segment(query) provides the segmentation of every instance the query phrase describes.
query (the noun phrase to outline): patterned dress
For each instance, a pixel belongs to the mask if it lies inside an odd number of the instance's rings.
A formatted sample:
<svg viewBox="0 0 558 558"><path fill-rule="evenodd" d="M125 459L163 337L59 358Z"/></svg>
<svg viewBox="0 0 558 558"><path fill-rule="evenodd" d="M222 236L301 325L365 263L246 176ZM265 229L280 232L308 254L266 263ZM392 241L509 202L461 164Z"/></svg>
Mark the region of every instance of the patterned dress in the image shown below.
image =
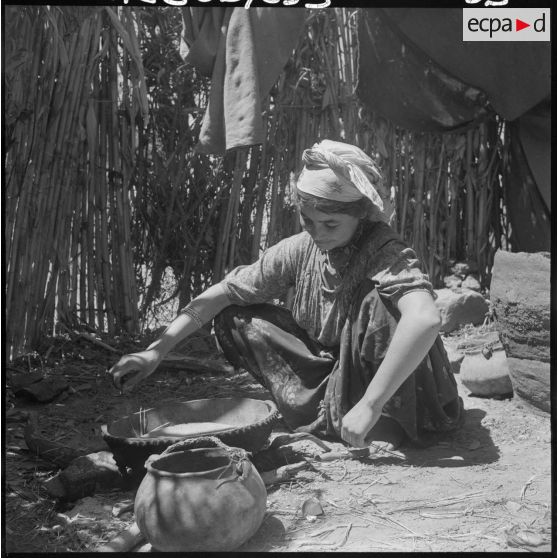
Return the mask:
<svg viewBox="0 0 558 558"><path fill-rule="evenodd" d="M286 422L294 428L323 428L333 434L339 434L342 417L362 396L385 354L398 321L397 301L410 292L425 291L435 296L429 279L421 270L415 254L386 223L366 222L361 224L349 245L329 251L320 251L306 231L292 236L271 247L253 264L236 268L221 283L232 305L215 322L216 333L226 356L236 365L247 369L270 390ZM398 421L412 440L420 441L422 432L453 429L459 424L462 408L441 340L437 339L429 355L386 405L384 413ZM292 310L265 304L284 297L291 287L294 291Z"/></svg>

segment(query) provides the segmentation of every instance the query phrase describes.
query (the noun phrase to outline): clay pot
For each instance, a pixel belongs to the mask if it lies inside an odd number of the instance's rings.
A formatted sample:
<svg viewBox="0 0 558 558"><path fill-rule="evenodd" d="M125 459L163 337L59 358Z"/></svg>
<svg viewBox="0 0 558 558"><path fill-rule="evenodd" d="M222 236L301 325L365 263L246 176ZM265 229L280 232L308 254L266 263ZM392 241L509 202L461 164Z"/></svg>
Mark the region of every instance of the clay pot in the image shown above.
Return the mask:
<svg viewBox="0 0 558 558"><path fill-rule="evenodd" d="M228 551L236 549L251 537L260 527L265 513L267 493L263 481L243 450L236 448L221 447L192 449L184 451L174 451L179 444L175 444L162 454L151 456L146 463L147 472L138 489L135 501L135 517L140 530L155 550L180 552L203 551Z"/></svg>
<svg viewBox="0 0 558 558"><path fill-rule="evenodd" d="M505 353L502 346L498 345L487 350L482 346L471 349L467 351L461 364L460 373L460 378L462 382L471 392L474 395L489 397L494 396L509 396L514 392L509 374L509 370Z"/></svg>

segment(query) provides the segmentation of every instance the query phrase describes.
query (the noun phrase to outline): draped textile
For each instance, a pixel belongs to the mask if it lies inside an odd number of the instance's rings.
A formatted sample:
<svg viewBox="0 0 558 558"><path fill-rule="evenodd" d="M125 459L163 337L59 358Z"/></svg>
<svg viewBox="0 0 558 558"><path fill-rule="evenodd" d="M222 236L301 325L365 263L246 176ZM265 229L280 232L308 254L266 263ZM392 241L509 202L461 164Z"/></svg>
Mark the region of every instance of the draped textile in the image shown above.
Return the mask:
<svg viewBox="0 0 558 558"><path fill-rule="evenodd" d="M260 143L265 139L262 120L262 100L268 93L296 45L304 22L304 10L263 8L233 8L195 7L183 9L184 34L183 39L187 46L185 60L195 66L204 74L212 77L209 99L202 125L197 150L204 153L221 154L230 149Z"/></svg>
<svg viewBox="0 0 558 558"><path fill-rule="evenodd" d="M285 422L290 428L340 437L342 417L361 399L385 355L397 323L397 318L389 311L370 281L365 281L356 295L344 327L340 345L337 349L324 351L324 347L310 338L304 329L299 327L287 309L267 304L245 306L230 306L215 318L215 330L218 341L226 357L235 367L245 369L270 392ZM439 434L460 427L464 418L463 407L442 341L438 338L425 359L402 385L384 407L383 415L397 422L414 444L427 445Z"/></svg>

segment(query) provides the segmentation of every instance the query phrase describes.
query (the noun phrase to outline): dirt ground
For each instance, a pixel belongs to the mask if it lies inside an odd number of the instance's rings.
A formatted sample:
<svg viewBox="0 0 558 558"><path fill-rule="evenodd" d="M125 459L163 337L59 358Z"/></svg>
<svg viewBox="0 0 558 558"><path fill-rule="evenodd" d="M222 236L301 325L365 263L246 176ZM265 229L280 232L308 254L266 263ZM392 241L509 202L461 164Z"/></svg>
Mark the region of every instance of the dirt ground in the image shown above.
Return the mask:
<svg viewBox="0 0 558 558"><path fill-rule="evenodd" d="M312 468L298 472L290 481L268 487L267 513L257 534L237 551L370 551L375 552L550 551L555 519L552 503L553 483L550 416L515 397L501 400L472 397L456 375L466 410L466 423L460 431L445 436L428 449L404 446L393 455L378 451L366 458L330 461L312 460ZM55 465L28 452L22 433L28 413L37 413L44 437L86 453L106 449L100 433L100 424L167 400L189 400L207 397L239 395L266 399L266 392L245 373L201 372L161 369L131 395L121 396L112 385L106 370L119 356L83 339L54 340L40 356L36 354L8 366L7 383L13 373L41 371L66 377L71 388L51 403L34 403L6 389L4 480L5 517L4 550L8 552L48 552L93 551L133 523L133 510L114 517L114 506L133 501L135 490L105 489L72 503L59 502L50 497L41 483L58 471ZM306 440L290 444L291 455L309 459L324 452L316 443ZM213 363L220 363L206 338L182 351ZM123 353L145 345L147 340L115 340L109 343ZM324 513L307 519L301 507L310 498L317 498ZM336 451L342 445L328 444ZM446 342L455 342L459 337L454 336ZM139 549L149 551L149 544Z"/></svg>

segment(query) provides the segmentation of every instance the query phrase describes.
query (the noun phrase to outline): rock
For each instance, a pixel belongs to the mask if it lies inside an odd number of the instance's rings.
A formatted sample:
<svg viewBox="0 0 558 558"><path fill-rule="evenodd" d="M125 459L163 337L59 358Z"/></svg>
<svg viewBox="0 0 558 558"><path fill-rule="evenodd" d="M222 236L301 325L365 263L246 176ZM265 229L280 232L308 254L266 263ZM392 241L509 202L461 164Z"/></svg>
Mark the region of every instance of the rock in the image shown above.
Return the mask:
<svg viewBox="0 0 558 558"><path fill-rule="evenodd" d="M447 288L452 289L458 288L461 287L462 282L461 278L455 275L451 275L444 277L444 284Z"/></svg>
<svg viewBox="0 0 558 558"><path fill-rule="evenodd" d="M499 333L508 357L537 360L550 362L550 256L548 252L530 254L526 253L512 253L498 250L495 255L490 292L490 299L493 306Z"/></svg>
<svg viewBox="0 0 558 558"><path fill-rule="evenodd" d="M452 266L451 271L453 274L461 278L464 278L475 270L471 264L466 262L457 262Z"/></svg>
<svg viewBox="0 0 558 558"><path fill-rule="evenodd" d="M109 488L122 487L124 481L111 453L106 451L101 451L78 457L72 461L70 465L42 484L53 497L68 501L73 501L92 494L99 488Z"/></svg>
<svg viewBox="0 0 558 558"><path fill-rule="evenodd" d="M25 387L18 391L18 395L24 395L38 402L44 403L52 401L54 399L63 392L69 389L69 384L65 378L56 376L54 377L46 377L42 380Z"/></svg>
<svg viewBox="0 0 558 558"><path fill-rule="evenodd" d="M550 363L526 359L520 359L509 357L508 362L510 376L515 393L530 404L546 412L551 412L550 387Z"/></svg>
<svg viewBox="0 0 558 558"><path fill-rule="evenodd" d="M512 253L499 250L495 255L490 292L490 296L500 337L508 358L511 378L515 393L527 402L544 411L550 412L550 317L551 313L550 296L550 256L549 252L529 253Z"/></svg>
<svg viewBox="0 0 558 558"><path fill-rule="evenodd" d="M482 323L489 308L488 303L481 294L471 290L459 288L454 290L445 288L447 289L439 289L435 291L437 295L436 305L440 311L442 320L441 333L448 333L463 325L469 324L478 325Z"/></svg>
<svg viewBox="0 0 558 558"><path fill-rule="evenodd" d="M513 389L505 353L500 346L500 350L495 350L490 354L490 358L486 358L481 351L478 352L466 354L461 365L460 378L462 383L475 395L488 397L506 395L512 395Z"/></svg>
<svg viewBox="0 0 558 558"><path fill-rule="evenodd" d="M27 373L19 373L7 375L7 382L15 394L18 394L22 389L27 387L31 385L44 379L44 376L42 372L31 372Z"/></svg>
<svg viewBox="0 0 558 558"><path fill-rule="evenodd" d="M477 292L481 292L481 287L480 283L474 276L470 275L464 279L461 285L463 288L467 288Z"/></svg>

